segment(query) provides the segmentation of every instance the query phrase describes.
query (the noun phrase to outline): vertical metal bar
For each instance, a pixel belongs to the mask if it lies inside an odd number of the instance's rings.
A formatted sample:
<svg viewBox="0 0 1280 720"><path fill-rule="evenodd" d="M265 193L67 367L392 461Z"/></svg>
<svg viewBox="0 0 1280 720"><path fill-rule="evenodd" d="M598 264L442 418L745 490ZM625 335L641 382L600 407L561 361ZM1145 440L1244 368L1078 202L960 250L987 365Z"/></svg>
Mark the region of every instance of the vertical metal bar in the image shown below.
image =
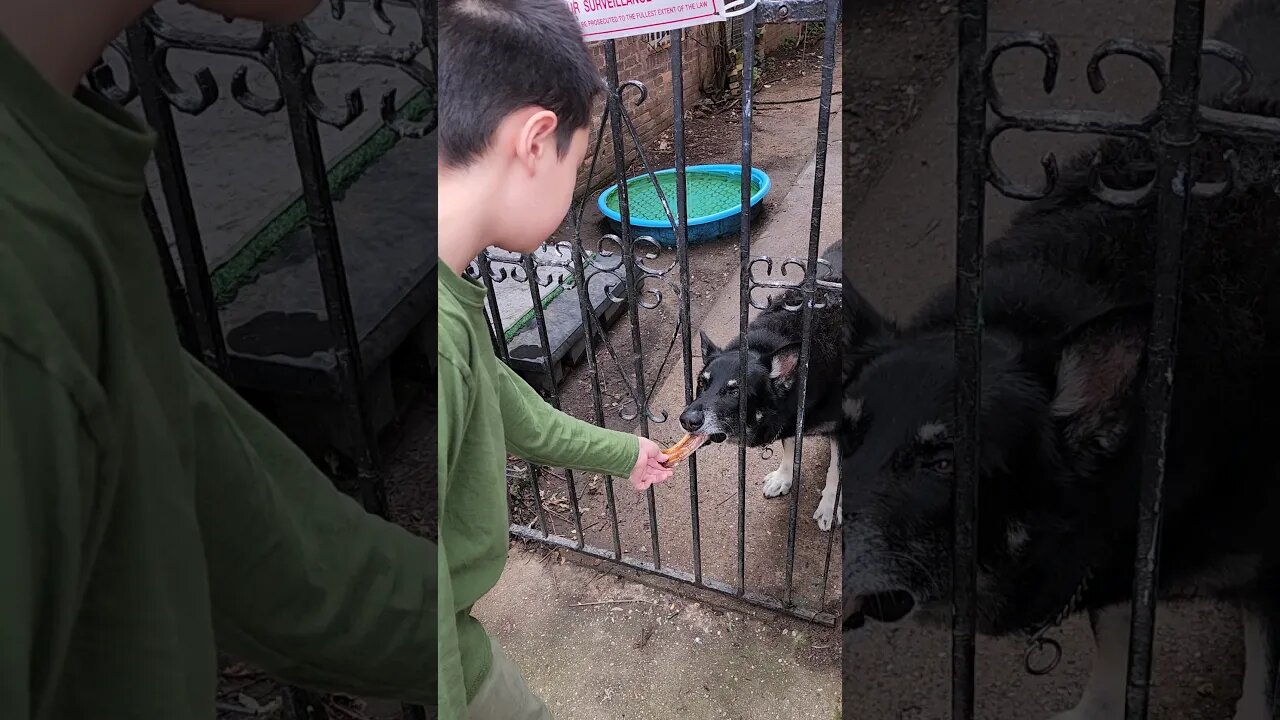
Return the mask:
<svg viewBox="0 0 1280 720"><path fill-rule="evenodd" d="M226 348L202 241L171 108L162 89L153 64L156 47L155 37L143 19L130 25L126 32L130 62L147 122L157 134L155 159L183 270L184 284L199 347L198 355L206 365L225 378L227 371Z"/></svg>
<svg viewBox="0 0 1280 720"><path fill-rule="evenodd" d="M534 503L538 527L545 537L552 534L552 529L548 523L546 513L543 505L541 489L539 482L539 468L529 460L523 460L530 488L531 497ZM526 273L527 281L530 285L531 295L534 299L535 316L539 316L541 312L541 299L537 289L536 267L532 262L531 258L523 256L521 261ZM550 351L546 350L546 354L549 383L554 386L556 382L551 370ZM503 344L505 348L505 333L499 325L499 332L504 338ZM549 347L549 343L544 340L544 347ZM495 296L495 310L497 308Z"/></svg>
<svg viewBox="0 0 1280 720"><path fill-rule="evenodd" d="M582 215L593 184L595 168L602 148L605 122L610 114L607 109L599 123L596 135L595 146L577 211L573 216L574 237L571 246L576 287L583 317L588 366L591 380L593 408L596 425L605 427L599 368L596 358L595 338L598 334L607 342L603 329L598 326L593 303L590 298L586 268L586 261L582 246ZM612 476L605 475L604 479L606 494L606 505L611 523L614 559L622 562L620 531ZM606 293L606 300L612 302L613 295L608 284L601 289Z"/></svg>
<svg viewBox="0 0 1280 720"><path fill-rule="evenodd" d="M277 76L289 119L293 148L300 173L307 210L307 220L313 238L329 327L333 341L339 398L348 431L354 435L357 472L361 500L366 510L385 516L387 509L385 490L378 469L376 439L364 394L362 361L352 306L316 120L308 110L308 73L301 46L291 27L273 25L270 30Z"/></svg>
<svg viewBox="0 0 1280 720"><path fill-rule="evenodd" d="M480 278L485 290L489 307L490 319L494 329L494 344L500 358L506 363L510 358L509 350L501 317L501 313L497 298L492 276L492 267L487 250L481 252L477 259Z"/></svg>
<svg viewBox="0 0 1280 720"><path fill-rule="evenodd" d="M755 42L755 13L747 13L743 18L743 51L741 135L741 202L743 210L739 243L740 276L739 329L739 364L738 387L745 389L748 357L747 336L750 301L750 207L751 191L752 110ZM746 437L741 432L738 447L738 523L737 530L738 552L738 595L745 595L746 465ZM746 394L740 391L738 398L738 428L747 427Z"/></svg>
<svg viewBox="0 0 1280 720"><path fill-rule="evenodd" d="M586 355L592 390L593 413L596 425L604 427L605 423L598 363L596 359L595 337L597 330L595 324L594 307L590 297L586 272L586 264L581 242L581 223L575 223L574 238L572 243L573 267L576 288L582 313L586 346ZM619 525L613 488L613 477L605 475L604 479L607 507L612 523L612 539L615 559L621 560L622 556ZM589 193L591 182L589 172L587 187Z"/></svg>
<svg viewBox="0 0 1280 720"><path fill-rule="evenodd" d="M543 360L549 381L549 394L552 399L552 403L558 406L557 378L552 365L552 351L545 321L545 310L542 303L537 264L532 254L523 254L520 258L521 265L525 272L534 315L535 325L541 345Z"/></svg>
<svg viewBox="0 0 1280 720"><path fill-rule="evenodd" d="M591 409L595 416L595 424L604 427L604 402L600 394L600 367L595 360L595 310L591 302L590 288L586 285L586 259L582 251L582 231L581 224L577 224L573 230L573 283L577 288L577 300L582 307L582 326L586 335L586 365L591 376ZM604 497L612 524L613 542L613 560L622 560L622 538L618 523L618 507L613 495L613 478L609 475L604 475Z"/></svg>
<svg viewBox="0 0 1280 720"><path fill-rule="evenodd" d="M983 148L986 120L986 100L982 74L987 42L987 0L961 0L959 26L959 78L957 114L957 203L955 349L958 381L955 399L957 427L956 480L953 492L954 534L952 609L952 720L973 720L975 703L976 579L976 538L978 478L980 464L979 419L982 320L981 309L986 169Z"/></svg>
<svg viewBox="0 0 1280 720"><path fill-rule="evenodd" d="M825 179L835 60L835 26L839 11L839 0L826 0L822 73L815 155L815 172L806 267L803 283L802 338L797 371L801 380L799 387L793 463L793 483L789 522L785 576L786 593L784 605L793 605L793 583L800 488L801 464L807 401L809 367L811 359L811 340L816 288L817 267L825 186Z"/></svg>
<svg viewBox="0 0 1280 720"><path fill-rule="evenodd" d="M554 370L553 349L550 343L537 273L537 267L532 254L527 254L522 257L522 263L529 281L530 296L532 301L536 324L544 355L545 367L549 380L548 387L549 403L557 409L561 409L558 388L558 379ZM567 485L574 527L577 535L576 540L577 547L581 549L584 545L582 522L573 470L565 467L565 477Z"/></svg>
<svg viewBox="0 0 1280 720"><path fill-rule="evenodd" d="M491 328L491 338L498 356L505 362L510 362L510 354L499 304L497 300L492 274L492 262L486 249L477 256L478 269L481 282L485 289ZM531 496L535 504L539 530L545 534L548 532L546 518L543 509L537 477L537 468L530 461L522 460L531 488Z"/></svg>
<svg viewBox="0 0 1280 720"><path fill-rule="evenodd" d="M841 24L842 38L842 103L854 103L853 77L853 49L856 34L853 30L853 23ZM819 611L824 610L827 590L830 578L829 574L835 539L839 534L841 541L841 559L847 557L844 542L844 534L834 527L828 538L822 583L823 588L817 608ZM842 509L842 500L845 477L842 464L843 453L838 453L837 461L841 462L840 475L836 491L836 510ZM846 179L845 166L842 165L842 220L845 199L851 186ZM855 241L848 229L849 225L842 225L842 242L849 243ZM839 585L838 597L843 596L843 571ZM834 270L844 282L845 278L843 268ZM831 442L839 444L839 437L832 437Z"/></svg>
<svg viewBox="0 0 1280 720"><path fill-rule="evenodd" d="M676 222L674 226L681 284L680 303L680 323L682 339L684 395L686 407L694 398L691 309L687 230L687 162L685 154L684 94L682 55L682 30L674 30L669 33L669 55L672 74L674 159L676 183ZM697 462L696 455L689 457L689 489L692 538L693 568L695 583L702 584L702 571Z"/></svg>
<svg viewBox="0 0 1280 720"><path fill-rule="evenodd" d="M1158 155L1158 239L1155 264L1155 294L1148 346L1143 392L1145 415L1142 442L1142 476L1138 512L1138 528L1125 710L1126 720L1145 720L1148 714L1161 536L1167 435L1175 365L1183 263L1182 239L1195 173L1192 151L1198 139L1197 121L1201 52L1204 30L1204 0L1176 0L1169 77L1161 102L1162 123L1157 127Z"/></svg>
<svg viewBox="0 0 1280 720"><path fill-rule="evenodd" d="M604 399L600 393L600 366L595 360L595 338L597 333L607 343L603 329L596 323L595 308L586 276L586 256L582 250L582 217L595 175L595 162L600 159L600 150L604 145L604 122L609 116L607 108L595 133L595 151L591 153L591 163L586 170L586 181L576 214L573 214L573 241L570 245L573 257L573 282L577 291L577 301L582 308L582 328L585 334L586 348L586 365L591 376L591 408L595 416L595 424L604 427ZM608 512L613 540L613 560L622 560L622 534L618 522L618 506L613 494L613 475L604 475L605 508ZM602 288L610 303L613 296L607 285Z"/></svg>
<svg viewBox="0 0 1280 720"><path fill-rule="evenodd" d="M158 259L165 282L180 344L189 353L196 357L200 357L200 344L199 337L184 288L179 280L152 195L147 191L142 202L144 216L157 249Z"/></svg>
<svg viewBox="0 0 1280 720"><path fill-rule="evenodd" d="M636 380L634 388L641 434L649 437L649 414L640 333L638 296L641 289L635 261L634 243L630 225L624 139L622 128L622 99L620 91L615 41L605 42L606 76L609 92L610 125L614 150L615 172L618 182L619 213L622 232L623 256L633 352L633 363ZM662 568L658 536L655 492L652 485L647 491L652 558L655 568Z"/></svg>
<svg viewBox="0 0 1280 720"><path fill-rule="evenodd" d="M824 562L824 570L822 579L821 590L818 602L815 608L815 612L822 612L825 606L827 591L829 585L831 560L833 553L834 543L834 539L837 534L840 534L833 525L832 533L829 533ZM837 484L835 503L836 508L840 508L842 500L842 484Z"/></svg>

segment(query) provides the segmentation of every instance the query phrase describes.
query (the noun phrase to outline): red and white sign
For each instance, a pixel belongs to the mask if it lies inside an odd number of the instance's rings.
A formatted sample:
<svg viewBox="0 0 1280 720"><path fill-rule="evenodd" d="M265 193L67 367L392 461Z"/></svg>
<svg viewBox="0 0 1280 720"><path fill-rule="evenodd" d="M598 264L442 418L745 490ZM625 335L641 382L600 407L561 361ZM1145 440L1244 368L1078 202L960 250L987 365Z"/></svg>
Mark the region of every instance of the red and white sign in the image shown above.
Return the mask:
<svg viewBox="0 0 1280 720"><path fill-rule="evenodd" d="M666 31L719 21L731 16L725 10L744 3L724 0L566 0L578 19L586 41L599 41Z"/></svg>

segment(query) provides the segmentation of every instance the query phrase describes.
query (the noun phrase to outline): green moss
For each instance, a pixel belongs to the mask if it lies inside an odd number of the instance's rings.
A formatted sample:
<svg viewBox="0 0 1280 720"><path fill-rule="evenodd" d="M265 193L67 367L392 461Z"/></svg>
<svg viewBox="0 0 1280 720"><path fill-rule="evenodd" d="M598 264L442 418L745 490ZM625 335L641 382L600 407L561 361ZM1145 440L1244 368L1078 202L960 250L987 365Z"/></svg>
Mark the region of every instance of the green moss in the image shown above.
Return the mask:
<svg viewBox="0 0 1280 720"><path fill-rule="evenodd" d="M273 254L283 240L305 226L307 209L304 198L300 195L290 202L258 231L229 259L213 270L211 281L217 305L224 305L232 300L239 289L253 279L255 268ZM370 136L333 164L327 174L331 194L336 203L364 172L388 152L400 139L395 133L384 126L380 126ZM422 120L435 106L435 98L422 89L402 104L397 114L397 118L415 122Z"/></svg>
<svg viewBox="0 0 1280 720"><path fill-rule="evenodd" d="M534 309L530 308L508 328L504 332L505 339L509 342L536 318ZM567 278L563 283L541 297L541 305L544 310L567 288L572 287L573 283L572 278Z"/></svg>

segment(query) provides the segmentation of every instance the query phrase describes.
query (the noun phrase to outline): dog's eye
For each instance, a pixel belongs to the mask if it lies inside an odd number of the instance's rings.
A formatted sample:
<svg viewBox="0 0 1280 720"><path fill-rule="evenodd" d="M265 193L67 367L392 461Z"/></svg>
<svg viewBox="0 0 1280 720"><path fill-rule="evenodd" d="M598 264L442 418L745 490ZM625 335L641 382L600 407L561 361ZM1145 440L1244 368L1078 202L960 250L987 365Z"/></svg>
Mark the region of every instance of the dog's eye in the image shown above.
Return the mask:
<svg viewBox="0 0 1280 720"><path fill-rule="evenodd" d="M927 472L937 475L949 475L953 470L953 455L949 452L939 450L931 453L926 454L918 460L918 467Z"/></svg>
<svg viewBox="0 0 1280 720"><path fill-rule="evenodd" d="M953 465L951 458L936 458L925 463L924 466L929 471L940 474L947 474L952 471Z"/></svg>

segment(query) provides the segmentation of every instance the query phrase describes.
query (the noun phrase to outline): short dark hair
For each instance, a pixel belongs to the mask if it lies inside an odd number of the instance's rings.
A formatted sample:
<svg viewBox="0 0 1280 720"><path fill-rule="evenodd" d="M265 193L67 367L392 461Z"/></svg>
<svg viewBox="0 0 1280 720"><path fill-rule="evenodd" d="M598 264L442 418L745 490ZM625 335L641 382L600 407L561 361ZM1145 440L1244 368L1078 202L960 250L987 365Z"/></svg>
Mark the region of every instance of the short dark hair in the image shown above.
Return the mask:
<svg viewBox="0 0 1280 720"><path fill-rule="evenodd" d="M600 73L585 44L581 29L566 0L443 0L439 10L439 147L446 166L464 167L486 150L499 124L509 114L523 107L540 106L557 114L557 148L561 157L567 152L575 132L589 126L593 101L604 88Z"/></svg>

